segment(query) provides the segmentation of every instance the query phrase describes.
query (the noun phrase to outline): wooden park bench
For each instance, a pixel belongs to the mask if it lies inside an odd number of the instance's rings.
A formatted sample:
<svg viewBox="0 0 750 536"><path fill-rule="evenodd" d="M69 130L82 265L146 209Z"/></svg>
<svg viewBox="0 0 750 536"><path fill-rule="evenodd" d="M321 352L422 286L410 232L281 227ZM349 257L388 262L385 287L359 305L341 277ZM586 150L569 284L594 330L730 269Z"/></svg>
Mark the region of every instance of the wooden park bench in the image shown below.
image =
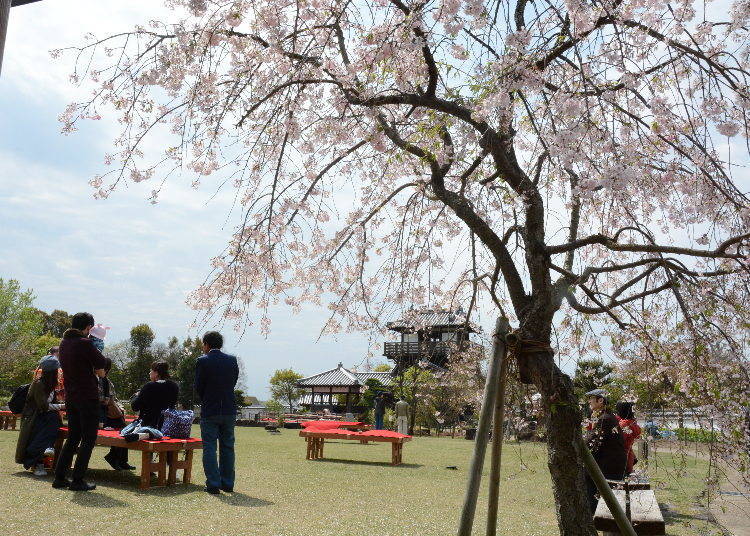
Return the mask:
<svg viewBox="0 0 750 536"><path fill-rule="evenodd" d="M648 481L643 480L631 482L627 481L608 481L618 501L624 510L637 535L652 535L657 536L665 534L665 522L654 493ZM595 528L603 532L604 536L613 536L621 534L617 525L604 499L600 497L594 517Z"/></svg>
<svg viewBox="0 0 750 536"><path fill-rule="evenodd" d="M16 430L17 422L20 416L6 410L7 411L0 411L0 430Z"/></svg>
<svg viewBox="0 0 750 536"><path fill-rule="evenodd" d="M151 487L151 473L157 473L157 486L174 485L177 480L177 470L182 468L183 472L182 484L187 484L191 482L193 455L193 450L202 449L202 440L197 438L179 439L166 438L161 440L141 440L133 442L127 442L119 435L119 431L99 430L97 436L96 446L120 447L132 450L141 451L142 462L140 480L140 489L147 489ZM55 465L64 441L68 434L68 429L62 426L55 445ZM180 459L181 452L184 457Z"/></svg>
<svg viewBox="0 0 750 536"><path fill-rule="evenodd" d="M306 441L307 449L306 459L319 459L323 458L325 439L353 440L361 443L376 442L384 442L391 443L392 447L392 465L400 465L403 461L403 445L406 441L410 441L412 437L385 430L372 430L364 432L357 432L340 429L306 429L299 432L300 437L304 437Z"/></svg>

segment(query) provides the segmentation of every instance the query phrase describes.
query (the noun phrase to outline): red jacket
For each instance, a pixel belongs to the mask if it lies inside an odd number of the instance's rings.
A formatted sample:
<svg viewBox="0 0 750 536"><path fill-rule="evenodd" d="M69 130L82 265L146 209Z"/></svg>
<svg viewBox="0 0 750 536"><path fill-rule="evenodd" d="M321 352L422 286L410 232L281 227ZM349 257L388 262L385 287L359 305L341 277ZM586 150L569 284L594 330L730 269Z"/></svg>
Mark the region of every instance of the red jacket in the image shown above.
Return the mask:
<svg viewBox="0 0 750 536"><path fill-rule="evenodd" d="M635 460L635 456L632 447L635 440L641 437L641 429L635 419L623 419L618 416L619 423L623 433L624 443L625 450L627 454L627 461L626 474L632 473Z"/></svg>

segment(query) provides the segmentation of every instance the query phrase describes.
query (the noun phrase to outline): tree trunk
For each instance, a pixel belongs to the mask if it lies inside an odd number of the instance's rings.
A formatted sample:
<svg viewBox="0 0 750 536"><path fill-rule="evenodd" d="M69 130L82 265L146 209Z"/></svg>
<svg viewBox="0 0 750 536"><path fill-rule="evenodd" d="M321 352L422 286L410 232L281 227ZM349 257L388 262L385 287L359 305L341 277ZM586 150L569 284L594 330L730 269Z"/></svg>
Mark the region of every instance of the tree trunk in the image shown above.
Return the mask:
<svg viewBox="0 0 750 536"><path fill-rule="evenodd" d="M551 352L531 354L527 361L528 369L534 383L540 391L546 412L548 460L558 523L561 536L597 536L593 523L593 516L589 509L584 478L585 471L580 446L580 440L582 415L573 388L572 380L556 366ZM527 337L540 342L549 342L549 337Z"/></svg>

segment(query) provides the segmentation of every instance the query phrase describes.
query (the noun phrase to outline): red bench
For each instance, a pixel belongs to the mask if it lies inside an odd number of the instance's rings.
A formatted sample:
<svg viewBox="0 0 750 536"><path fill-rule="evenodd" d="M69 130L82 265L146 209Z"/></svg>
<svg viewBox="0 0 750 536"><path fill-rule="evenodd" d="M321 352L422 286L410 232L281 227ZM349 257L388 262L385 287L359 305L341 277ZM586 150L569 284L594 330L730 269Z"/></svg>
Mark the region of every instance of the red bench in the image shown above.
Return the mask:
<svg viewBox="0 0 750 536"><path fill-rule="evenodd" d="M299 432L300 437L304 437L307 444L307 450L306 459L318 459L323 458L325 439L355 440L361 443L374 442L384 442L391 443L392 447L392 465L399 465L404 461L402 456L404 443L411 440L411 436L406 435L386 430L372 430L364 432L355 432L336 429L307 429Z"/></svg>
<svg viewBox="0 0 750 536"><path fill-rule="evenodd" d="M98 430L96 446L120 447L142 452L142 462L140 480L140 489L148 489L151 485L151 473L157 473L157 486L173 485L177 482L177 469L183 469L182 484L189 484L191 480L193 457L193 450L202 449L202 440L195 438L182 439L142 440L128 443L119 435L119 431ZM61 427L59 435L55 445L55 463L68 432L67 427ZM179 459L180 453L184 455L184 459Z"/></svg>
<svg viewBox="0 0 750 536"><path fill-rule="evenodd" d="M0 411L0 430L16 430L17 422L21 415L18 415L6 410L7 411Z"/></svg>
<svg viewBox="0 0 750 536"><path fill-rule="evenodd" d="M371 426L363 422L334 421L316 420L312 420L306 421L300 423L303 428L309 431L314 430L320 430L325 429L327 430L342 429L359 432L371 430Z"/></svg>

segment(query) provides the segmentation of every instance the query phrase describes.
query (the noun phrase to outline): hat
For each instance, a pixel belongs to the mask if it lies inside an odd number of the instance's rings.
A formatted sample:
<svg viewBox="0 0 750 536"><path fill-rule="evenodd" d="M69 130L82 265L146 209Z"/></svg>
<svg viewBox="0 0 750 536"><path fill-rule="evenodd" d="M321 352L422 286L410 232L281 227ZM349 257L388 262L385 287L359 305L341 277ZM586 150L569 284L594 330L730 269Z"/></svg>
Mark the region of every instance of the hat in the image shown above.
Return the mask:
<svg viewBox="0 0 750 536"><path fill-rule="evenodd" d="M590 397L601 397L606 399L609 397L609 393L605 390L600 388L599 389L595 389L585 393L585 396Z"/></svg>
<svg viewBox="0 0 750 536"><path fill-rule="evenodd" d="M41 360L39 367L43 372L54 371L60 369L60 364L58 359L53 356L48 356Z"/></svg>
<svg viewBox="0 0 750 536"><path fill-rule="evenodd" d="M97 324L91 328L89 333L90 335L103 340L106 337L107 331L111 328L107 326L106 327L101 324Z"/></svg>

